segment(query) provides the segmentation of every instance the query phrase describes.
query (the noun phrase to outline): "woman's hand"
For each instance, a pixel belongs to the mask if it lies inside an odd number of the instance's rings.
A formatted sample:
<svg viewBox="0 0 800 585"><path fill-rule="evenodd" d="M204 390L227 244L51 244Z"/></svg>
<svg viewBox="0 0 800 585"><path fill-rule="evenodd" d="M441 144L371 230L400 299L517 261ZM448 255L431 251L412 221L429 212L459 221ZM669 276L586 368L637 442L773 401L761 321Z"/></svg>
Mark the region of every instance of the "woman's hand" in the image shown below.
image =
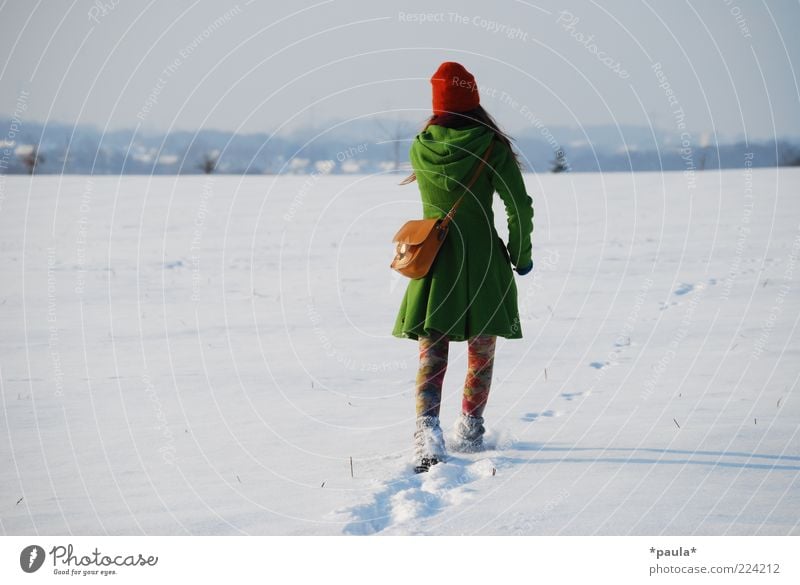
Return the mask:
<svg viewBox="0 0 800 585"><path fill-rule="evenodd" d="M533 262L532 259L528 266L521 268L517 268L515 269L518 274L522 276L527 274L532 271L533 267Z"/></svg>

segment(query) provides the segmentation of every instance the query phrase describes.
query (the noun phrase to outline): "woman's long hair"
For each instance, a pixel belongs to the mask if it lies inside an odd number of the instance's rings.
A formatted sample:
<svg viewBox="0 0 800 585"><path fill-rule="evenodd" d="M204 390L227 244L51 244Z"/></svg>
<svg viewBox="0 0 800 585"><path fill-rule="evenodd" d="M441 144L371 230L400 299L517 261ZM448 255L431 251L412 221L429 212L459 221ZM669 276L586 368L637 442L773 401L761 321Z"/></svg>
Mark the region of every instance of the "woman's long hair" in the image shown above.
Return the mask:
<svg viewBox="0 0 800 585"><path fill-rule="evenodd" d="M483 107L479 105L475 109L460 113L454 112L448 112L436 115L432 115L426 122L422 130L425 131L430 125L436 125L448 128L457 129L478 126L484 126L493 132L498 140L506 145L511 151L515 158L517 164L521 166L516 153L512 145L512 138L502 130L494 119ZM414 172L404 179L400 184L403 185L413 182L418 178Z"/></svg>

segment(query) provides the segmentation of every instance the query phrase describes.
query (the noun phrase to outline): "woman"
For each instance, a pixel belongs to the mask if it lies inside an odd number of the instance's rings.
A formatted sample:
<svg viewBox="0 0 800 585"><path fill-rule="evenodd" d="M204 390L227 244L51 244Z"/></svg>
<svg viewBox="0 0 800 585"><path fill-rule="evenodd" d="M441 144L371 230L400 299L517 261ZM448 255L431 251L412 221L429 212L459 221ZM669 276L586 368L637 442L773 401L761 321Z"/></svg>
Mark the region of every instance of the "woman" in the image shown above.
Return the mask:
<svg viewBox="0 0 800 585"><path fill-rule="evenodd" d="M480 161L489 151L485 166L462 201L450 226L449 232L430 271L425 277L410 281L402 301L393 331L393 336L418 340L420 361L416 381L415 471L423 472L447 457L439 416L443 381L447 366L450 341L468 341L468 370L463 391L462 412L456 427L456 441L450 448L464 452L474 452L483 449L484 421L483 415L491 383L496 337L522 338L517 302L517 291L511 264L521 276L532 270L531 237L533 226L533 206L524 184L519 164L509 139L480 105L478 88L472 75L458 63L444 62L431 79L433 90L433 114L423 131L417 135L410 149L410 158L414 173L405 182L418 181L425 219L444 217L455 201L464 191ZM508 217L509 241L507 247L495 230L492 203L495 190L503 200Z"/></svg>

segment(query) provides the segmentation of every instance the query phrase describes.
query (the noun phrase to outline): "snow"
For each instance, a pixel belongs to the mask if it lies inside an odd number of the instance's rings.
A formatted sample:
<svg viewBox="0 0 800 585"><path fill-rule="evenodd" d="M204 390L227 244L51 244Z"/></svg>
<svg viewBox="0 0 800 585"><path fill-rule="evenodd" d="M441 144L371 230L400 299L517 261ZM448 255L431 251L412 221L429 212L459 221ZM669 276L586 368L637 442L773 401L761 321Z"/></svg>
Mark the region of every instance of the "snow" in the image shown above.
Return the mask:
<svg viewBox="0 0 800 585"><path fill-rule="evenodd" d="M174 165L178 163L180 159L180 157L176 155L161 155L158 159L158 164L165 165Z"/></svg>
<svg viewBox="0 0 800 585"><path fill-rule="evenodd" d="M361 168L361 162L354 160L345 160L341 165L341 169L343 173L353 174L359 172Z"/></svg>
<svg viewBox="0 0 800 585"><path fill-rule="evenodd" d="M23 156L31 154L34 151L35 145L31 144L22 144L15 147L14 152L15 156ZM15 143L11 143L12 146Z"/></svg>
<svg viewBox="0 0 800 585"><path fill-rule="evenodd" d="M296 172L304 169L310 165L310 159L304 158L293 158L289 163L289 169Z"/></svg>
<svg viewBox="0 0 800 585"><path fill-rule="evenodd" d="M800 534L800 427L797 263L800 252L799 169L680 173L529 175L526 180L536 205L533 274L517 278L524 340L499 340L492 393L486 415L490 451L452 457L426 474L413 475L411 462L416 344L389 335L407 281L390 271L391 236L402 222L421 214L416 188L396 186L401 176L123 177L3 177L0 205L0 399L0 525L5 534ZM452 344L441 417L449 434L458 415L466 343ZM502 203L496 200L497 229L504 235Z"/></svg>
<svg viewBox="0 0 800 585"><path fill-rule="evenodd" d="M330 172L335 166L335 161L331 160L323 160L314 162L314 168L316 172L326 174Z"/></svg>

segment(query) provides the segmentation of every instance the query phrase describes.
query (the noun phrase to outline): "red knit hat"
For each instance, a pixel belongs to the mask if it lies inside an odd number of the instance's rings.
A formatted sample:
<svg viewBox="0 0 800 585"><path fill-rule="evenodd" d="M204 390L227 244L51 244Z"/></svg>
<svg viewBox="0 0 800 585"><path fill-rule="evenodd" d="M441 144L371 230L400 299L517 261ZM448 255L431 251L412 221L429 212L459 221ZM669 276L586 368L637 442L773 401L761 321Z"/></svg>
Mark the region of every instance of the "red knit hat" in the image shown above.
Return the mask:
<svg viewBox="0 0 800 585"><path fill-rule="evenodd" d="M465 112L475 108L480 104L478 87L472 74L467 71L463 66L455 62L443 62L432 77L431 81L433 92L433 113L437 115L448 112Z"/></svg>

